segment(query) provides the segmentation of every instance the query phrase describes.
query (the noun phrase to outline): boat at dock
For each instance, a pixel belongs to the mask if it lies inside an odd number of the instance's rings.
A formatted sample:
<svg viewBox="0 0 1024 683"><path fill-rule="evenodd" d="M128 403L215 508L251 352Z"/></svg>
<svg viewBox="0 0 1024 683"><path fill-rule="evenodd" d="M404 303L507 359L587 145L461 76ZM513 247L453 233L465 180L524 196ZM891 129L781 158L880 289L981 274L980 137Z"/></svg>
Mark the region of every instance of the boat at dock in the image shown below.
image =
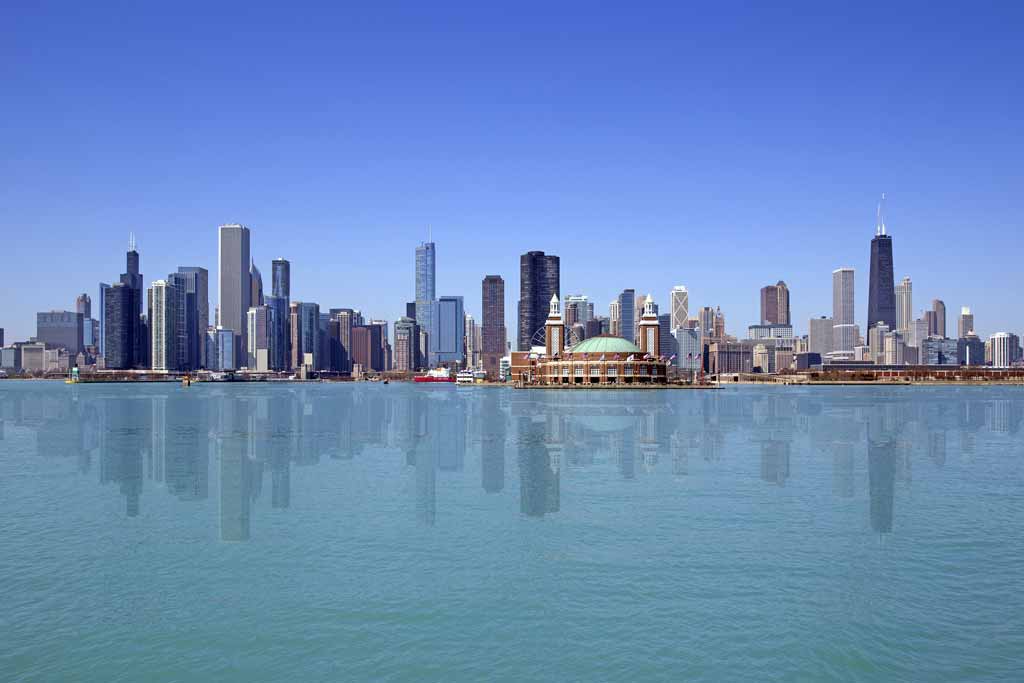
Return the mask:
<svg viewBox="0 0 1024 683"><path fill-rule="evenodd" d="M413 381L417 383L454 383L456 380L447 368L438 368L427 371L423 374L414 376Z"/></svg>

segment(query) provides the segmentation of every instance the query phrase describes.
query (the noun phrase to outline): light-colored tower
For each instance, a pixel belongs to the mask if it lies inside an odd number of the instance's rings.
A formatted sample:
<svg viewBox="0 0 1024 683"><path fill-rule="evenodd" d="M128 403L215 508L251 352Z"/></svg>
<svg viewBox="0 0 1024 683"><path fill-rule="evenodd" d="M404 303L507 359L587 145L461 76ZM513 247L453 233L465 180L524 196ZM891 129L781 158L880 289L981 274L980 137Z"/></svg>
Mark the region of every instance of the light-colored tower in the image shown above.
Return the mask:
<svg viewBox="0 0 1024 683"><path fill-rule="evenodd" d="M648 294L643 304L643 312L638 325L640 348L642 354L649 354L655 358L660 358L660 328L657 314L655 310L653 298Z"/></svg>
<svg viewBox="0 0 1024 683"><path fill-rule="evenodd" d="M155 280L151 286L152 313L151 330L151 355L152 369L160 371L172 371L177 369L177 350L176 343L177 333L176 324L178 317L178 289L165 280Z"/></svg>
<svg viewBox="0 0 1024 683"><path fill-rule="evenodd" d="M670 325L671 329L673 330L685 327L688 316L688 292L686 287L682 285L677 285L670 291L670 314L671 312Z"/></svg>
<svg viewBox="0 0 1024 683"><path fill-rule="evenodd" d="M854 324L854 268L844 267L833 270L833 321L835 325L841 325Z"/></svg>
<svg viewBox="0 0 1024 683"><path fill-rule="evenodd" d="M546 356L549 358L560 355L564 348L565 343L564 326L560 310L558 297L555 293L551 298L548 318L545 323Z"/></svg>
<svg viewBox="0 0 1024 683"><path fill-rule="evenodd" d="M613 300L609 305L609 333L613 336L622 336L621 323L621 303L617 300Z"/></svg>
<svg viewBox="0 0 1024 683"><path fill-rule="evenodd" d="M961 308L961 312L958 321L958 338L965 338L970 332L974 331L974 317L970 308L965 306Z"/></svg>
<svg viewBox="0 0 1024 683"><path fill-rule="evenodd" d="M912 282L909 276L905 276L895 288L897 309L897 330L900 334L905 336L908 334L913 318L913 307Z"/></svg>
<svg viewBox="0 0 1024 683"><path fill-rule="evenodd" d="M239 224L227 224L219 227L219 285L218 289L219 305L219 317L218 324L224 329L233 330L235 343L235 359L245 358L247 346L247 312L252 305L251 298L252 294L250 276L250 230Z"/></svg>

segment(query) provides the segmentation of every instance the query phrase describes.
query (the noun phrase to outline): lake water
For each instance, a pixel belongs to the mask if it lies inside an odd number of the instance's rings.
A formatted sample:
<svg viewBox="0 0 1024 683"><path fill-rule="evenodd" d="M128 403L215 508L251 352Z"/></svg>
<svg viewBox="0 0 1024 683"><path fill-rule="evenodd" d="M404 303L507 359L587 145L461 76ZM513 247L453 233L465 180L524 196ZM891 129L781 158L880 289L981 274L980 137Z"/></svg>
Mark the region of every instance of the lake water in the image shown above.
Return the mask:
<svg viewBox="0 0 1024 683"><path fill-rule="evenodd" d="M528 391L494 387L352 384L77 385L0 381L0 680L151 681L693 680L1014 681L1024 680L1024 391L1009 387L731 387L716 391Z"/></svg>

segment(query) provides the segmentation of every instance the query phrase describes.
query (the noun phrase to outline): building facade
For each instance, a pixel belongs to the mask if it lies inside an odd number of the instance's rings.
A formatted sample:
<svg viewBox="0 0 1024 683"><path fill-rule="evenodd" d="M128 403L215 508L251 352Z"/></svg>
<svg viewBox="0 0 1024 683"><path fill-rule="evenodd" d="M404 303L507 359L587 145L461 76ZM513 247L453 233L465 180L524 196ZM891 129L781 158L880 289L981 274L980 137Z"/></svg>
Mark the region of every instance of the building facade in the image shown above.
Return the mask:
<svg viewBox="0 0 1024 683"><path fill-rule="evenodd" d="M529 351L534 335L544 328L549 302L552 296L560 296L560 260L558 256L546 254L542 251L530 251L520 256L520 296L518 306L518 324L517 347L520 351Z"/></svg>
<svg viewBox="0 0 1024 683"><path fill-rule="evenodd" d="M687 321L689 316L689 306L688 291L686 287L682 285L677 285L670 291L670 327L673 331L677 329L685 327Z"/></svg>
<svg viewBox="0 0 1024 683"><path fill-rule="evenodd" d="M761 325L790 325L790 302L788 286L781 280L776 284L763 287L760 293Z"/></svg>
<svg viewBox="0 0 1024 683"><path fill-rule="evenodd" d="M907 335L913 318L913 297L912 282L909 276L905 276L896 287L897 318L896 329L900 334Z"/></svg>
<svg viewBox="0 0 1024 683"><path fill-rule="evenodd" d="M505 282L499 275L487 275L482 282L482 299L481 348L483 368L490 380L498 380L500 373L500 359L506 354L507 335L505 323Z"/></svg>
<svg viewBox="0 0 1024 683"><path fill-rule="evenodd" d="M236 361L245 356L248 347L246 341L247 313L252 304L252 288L250 276L251 259L250 254L250 232L248 228L238 224L219 225L219 281L218 290L219 312L218 327L233 331L236 348L232 359Z"/></svg>
<svg viewBox="0 0 1024 683"><path fill-rule="evenodd" d="M871 241L867 331L883 322L889 330L894 330L897 324L894 279L892 237L886 234L884 222L880 218L875 237Z"/></svg>

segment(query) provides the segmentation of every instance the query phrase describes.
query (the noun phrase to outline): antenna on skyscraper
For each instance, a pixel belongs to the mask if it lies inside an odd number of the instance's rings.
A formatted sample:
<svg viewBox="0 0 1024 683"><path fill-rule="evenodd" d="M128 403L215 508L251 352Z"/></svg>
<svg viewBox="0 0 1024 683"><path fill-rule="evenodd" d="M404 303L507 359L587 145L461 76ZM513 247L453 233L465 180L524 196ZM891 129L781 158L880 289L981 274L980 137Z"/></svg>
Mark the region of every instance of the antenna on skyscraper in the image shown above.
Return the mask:
<svg viewBox="0 0 1024 683"><path fill-rule="evenodd" d="M876 235L882 236L886 235L886 229L884 221L884 209L885 193L883 192L879 201L877 210Z"/></svg>
<svg viewBox="0 0 1024 683"><path fill-rule="evenodd" d="M130 232L129 249L129 251L135 251L136 249L136 244L134 232Z"/></svg>

